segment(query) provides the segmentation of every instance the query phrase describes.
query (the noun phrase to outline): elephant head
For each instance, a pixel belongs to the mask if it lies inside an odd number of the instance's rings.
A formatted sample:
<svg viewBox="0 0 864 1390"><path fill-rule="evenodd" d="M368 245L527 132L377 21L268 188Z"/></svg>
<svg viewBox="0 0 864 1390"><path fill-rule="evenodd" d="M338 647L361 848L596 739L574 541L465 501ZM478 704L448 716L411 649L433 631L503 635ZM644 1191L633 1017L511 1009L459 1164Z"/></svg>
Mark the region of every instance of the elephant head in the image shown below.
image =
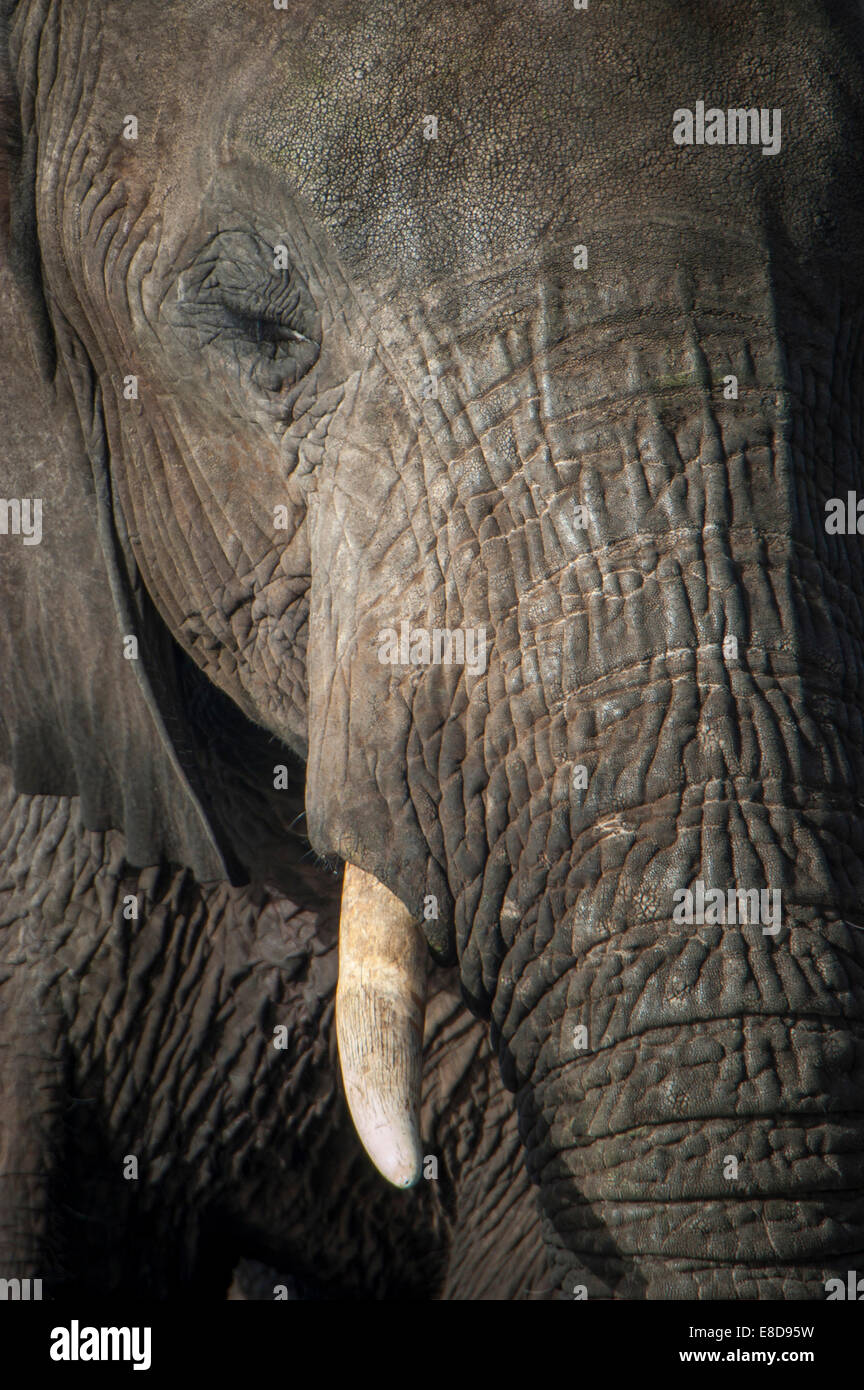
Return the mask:
<svg viewBox="0 0 864 1390"><path fill-rule="evenodd" d="M7 15L8 313L51 409L16 394L9 406L9 495L42 503L41 543L5 534L2 736L19 791L80 794L90 826L123 829L133 864L170 857L206 879L297 873L289 826L303 791L308 839L318 856L350 866L343 908L341 1042L348 1095L372 1157L397 1185L417 1178L416 1097L425 941L439 963L457 962L468 1006L489 1022L539 1196L555 1287L615 1297L810 1296L862 1249L863 1121L858 1084L864 1012L860 540L825 530L825 504L861 487L863 17L857 5L731 0L718 14L677 0L556 7L538 0L428 0L247 5L18 0Z"/></svg>

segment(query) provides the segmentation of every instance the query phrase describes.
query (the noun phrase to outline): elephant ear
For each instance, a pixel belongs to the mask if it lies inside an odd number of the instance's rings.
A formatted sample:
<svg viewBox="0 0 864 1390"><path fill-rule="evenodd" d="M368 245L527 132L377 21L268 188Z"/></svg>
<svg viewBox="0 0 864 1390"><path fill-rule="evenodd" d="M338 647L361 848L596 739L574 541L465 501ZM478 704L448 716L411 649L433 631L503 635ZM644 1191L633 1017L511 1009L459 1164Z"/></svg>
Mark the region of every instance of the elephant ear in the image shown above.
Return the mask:
<svg viewBox="0 0 864 1390"><path fill-rule="evenodd" d="M137 577L114 509L97 381L77 380L74 395L57 372L53 330L42 292L33 198L35 153L22 134L18 98L7 74L0 96L0 379L0 758L10 766L19 793L79 796L85 826L125 831L127 860L134 865L154 864L165 858L191 868L200 880L245 877L230 843L207 808L214 786L186 715L190 673ZM81 425L80 399L93 401L93 418ZM92 377L88 363L78 362L75 370Z"/></svg>
<svg viewBox="0 0 864 1390"><path fill-rule="evenodd" d="M0 757L11 766L17 792L80 797L84 825L95 830L115 828L126 832L126 858L134 865L153 864L165 857L191 868L203 880L237 876L205 810L205 794L193 739L186 734L179 679L179 653L134 576L127 572L117 533L107 478L96 480L72 399L47 381L38 366L47 349L33 350L33 315L4 263L0 269L0 318L4 326L0 363L0 419L3 425L2 496L0 512Z"/></svg>

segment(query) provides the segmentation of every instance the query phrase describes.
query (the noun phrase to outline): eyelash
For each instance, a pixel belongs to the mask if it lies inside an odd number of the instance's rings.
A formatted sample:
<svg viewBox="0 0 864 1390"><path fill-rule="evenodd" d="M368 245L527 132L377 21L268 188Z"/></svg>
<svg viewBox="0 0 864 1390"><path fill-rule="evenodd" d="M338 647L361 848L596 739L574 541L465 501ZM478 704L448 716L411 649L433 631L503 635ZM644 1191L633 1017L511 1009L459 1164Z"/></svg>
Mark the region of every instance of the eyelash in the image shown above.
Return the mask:
<svg viewBox="0 0 864 1390"><path fill-rule="evenodd" d="M274 345L311 340L282 321L253 313L230 305L226 305L236 328L257 343L269 343Z"/></svg>

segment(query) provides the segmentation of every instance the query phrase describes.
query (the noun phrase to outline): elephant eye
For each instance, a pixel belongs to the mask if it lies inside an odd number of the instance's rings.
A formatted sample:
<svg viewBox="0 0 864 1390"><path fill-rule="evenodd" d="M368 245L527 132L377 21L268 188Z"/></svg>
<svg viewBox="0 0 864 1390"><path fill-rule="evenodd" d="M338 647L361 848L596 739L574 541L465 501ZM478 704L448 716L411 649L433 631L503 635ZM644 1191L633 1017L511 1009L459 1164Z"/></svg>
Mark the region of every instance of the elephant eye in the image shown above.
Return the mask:
<svg viewBox="0 0 864 1390"><path fill-rule="evenodd" d="M226 302L225 308L236 332L254 345L261 348L273 360L277 355L277 349L284 349L287 353L295 352L301 355L313 348L317 351L315 339L295 326L296 321L293 315L288 318L276 317L264 310L258 312Z"/></svg>
<svg viewBox="0 0 864 1390"><path fill-rule="evenodd" d="M292 319L277 318L226 304L226 308L236 334L241 358L245 355L252 383L265 392L280 392L297 382L317 359L320 348L317 340L295 327Z"/></svg>
<svg viewBox="0 0 864 1390"><path fill-rule="evenodd" d="M295 268L274 271L271 248L256 238L239 232L219 235L179 277L172 315L176 328L193 335L196 346L217 354L223 363L246 378L255 389L270 394L288 391L314 364L320 351L320 317L306 284Z"/></svg>
<svg viewBox="0 0 864 1390"><path fill-rule="evenodd" d="M286 286L276 287L279 292L270 296L267 305L258 303L256 293L239 302L233 293L220 292L217 296L225 321L222 342L229 352L245 362L254 385L269 392L282 390L297 381L313 364L318 357L320 328L307 291L294 281L286 294Z"/></svg>
<svg viewBox="0 0 864 1390"><path fill-rule="evenodd" d="M270 343L275 344L296 341L308 341L304 336L279 320L231 309L239 330L245 332L255 343Z"/></svg>

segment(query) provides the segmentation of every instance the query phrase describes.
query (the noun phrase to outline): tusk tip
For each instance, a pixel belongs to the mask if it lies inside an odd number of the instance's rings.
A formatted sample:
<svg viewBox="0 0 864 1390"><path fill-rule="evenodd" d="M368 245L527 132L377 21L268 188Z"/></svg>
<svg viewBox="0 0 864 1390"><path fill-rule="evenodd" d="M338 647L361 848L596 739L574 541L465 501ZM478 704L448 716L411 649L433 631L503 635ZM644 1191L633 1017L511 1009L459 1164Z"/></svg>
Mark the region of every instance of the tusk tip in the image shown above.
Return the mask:
<svg viewBox="0 0 864 1390"><path fill-rule="evenodd" d="M391 1176L383 1174L391 1184L398 1189L403 1190L409 1190L417 1185L420 1177L420 1167L414 1164L413 1168L400 1171Z"/></svg>
<svg viewBox="0 0 864 1390"><path fill-rule="evenodd" d="M378 1171L392 1186L405 1190L415 1187L422 1173L423 1158L416 1135L412 1133L394 1134L391 1127L373 1135L359 1135L368 1154Z"/></svg>

